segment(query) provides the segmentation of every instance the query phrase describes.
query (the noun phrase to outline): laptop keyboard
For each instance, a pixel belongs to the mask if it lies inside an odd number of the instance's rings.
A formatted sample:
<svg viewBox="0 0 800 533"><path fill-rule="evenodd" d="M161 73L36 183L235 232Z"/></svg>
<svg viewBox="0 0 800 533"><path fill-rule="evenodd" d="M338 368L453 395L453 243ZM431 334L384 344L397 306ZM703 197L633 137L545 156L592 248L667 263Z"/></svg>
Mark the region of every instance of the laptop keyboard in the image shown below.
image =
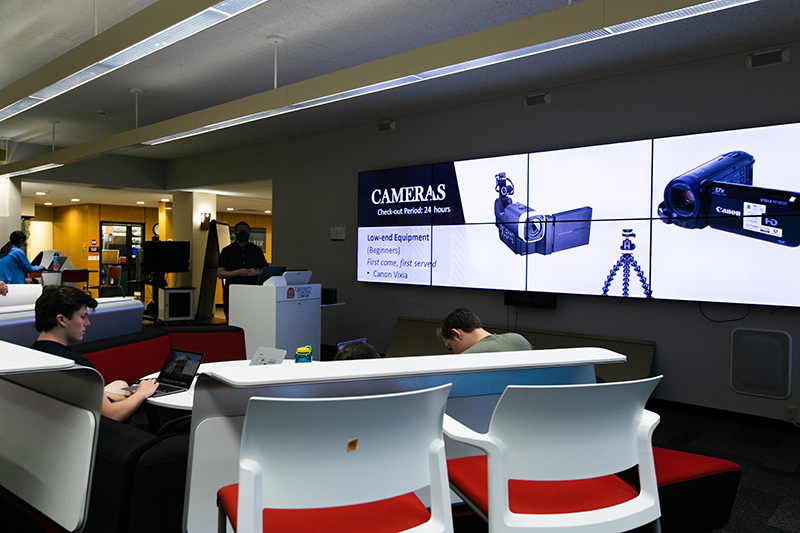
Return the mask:
<svg viewBox="0 0 800 533"><path fill-rule="evenodd" d="M184 387L182 387L161 383L159 383L159 387L152 396L155 397L173 393L185 391L188 390Z"/></svg>

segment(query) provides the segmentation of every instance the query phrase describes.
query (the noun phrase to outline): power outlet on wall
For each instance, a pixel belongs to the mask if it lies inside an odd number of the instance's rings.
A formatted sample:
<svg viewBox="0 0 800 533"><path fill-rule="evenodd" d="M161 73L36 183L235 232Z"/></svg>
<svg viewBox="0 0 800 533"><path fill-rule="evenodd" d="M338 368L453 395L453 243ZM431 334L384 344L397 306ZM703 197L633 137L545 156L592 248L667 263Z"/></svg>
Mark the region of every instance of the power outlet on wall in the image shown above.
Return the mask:
<svg viewBox="0 0 800 533"><path fill-rule="evenodd" d="M784 418L785 422L792 423L797 423L797 408L789 406L785 406L784 411Z"/></svg>

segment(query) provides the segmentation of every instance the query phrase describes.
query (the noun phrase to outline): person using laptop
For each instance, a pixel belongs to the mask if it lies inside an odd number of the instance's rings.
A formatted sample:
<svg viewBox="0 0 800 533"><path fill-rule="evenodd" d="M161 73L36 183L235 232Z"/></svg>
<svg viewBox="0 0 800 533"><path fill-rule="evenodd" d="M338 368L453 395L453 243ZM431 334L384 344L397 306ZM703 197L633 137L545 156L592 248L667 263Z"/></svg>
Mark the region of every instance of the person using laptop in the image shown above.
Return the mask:
<svg viewBox="0 0 800 533"><path fill-rule="evenodd" d="M235 241L222 249L218 261L217 276L224 281L223 292L223 304L225 315L227 320L229 305L229 286L233 284L248 284L255 285L259 283L259 278L264 268L269 266L260 247L250 242L250 227L247 222L241 221L234 225Z"/></svg>
<svg viewBox="0 0 800 533"><path fill-rule="evenodd" d="M35 303L35 329L41 333L30 348L70 359L83 366L94 367L88 360L71 350L68 345L82 341L86 329L90 324L88 313L97 307L97 301L89 295L74 287L68 286L49 286L43 288L42 294ZM112 382L105 387L101 411L103 416L146 429L148 425L147 415L139 410L144 401L154 393L158 386L155 379L141 381L135 392L127 394L120 389L128 385L121 381Z"/></svg>
<svg viewBox="0 0 800 533"><path fill-rule="evenodd" d="M32 266L27 257L23 249L26 243L27 237L25 233L16 229L10 235L9 240L0 250L0 281L9 284L22 284L27 282L31 282L27 275L33 272L39 271L44 268L40 266Z"/></svg>

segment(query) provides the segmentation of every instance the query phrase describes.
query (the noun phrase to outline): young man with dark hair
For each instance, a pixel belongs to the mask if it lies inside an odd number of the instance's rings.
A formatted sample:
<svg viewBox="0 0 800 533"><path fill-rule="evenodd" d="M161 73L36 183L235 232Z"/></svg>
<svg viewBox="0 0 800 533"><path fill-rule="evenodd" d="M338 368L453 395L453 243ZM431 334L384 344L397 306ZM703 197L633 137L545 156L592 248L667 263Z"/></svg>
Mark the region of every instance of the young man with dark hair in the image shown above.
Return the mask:
<svg viewBox="0 0 800 533"><path fill-rule="evenodd" d="M234 226L234 230L236 241L223 248L218 259L217 277L224 281L223 292L223 300L225 316L228 317L229 299L229 286L233 284L258 284L259 278L264 268L269 266L260 247L250 242L250 227L247 222L241 221Z"/></svg>
<svg viewBox="0 0 800 533"><path fill-rule="evenodd" d="M96 308L98 302L89 295L72 286L44 287L42 293L35 303L35 329L41 333L31 347L36 350L71 359L84 366L94 367L87 359L69 349L67 345L82 341L86 329L90 324L88 317L89 311ZM123 393L120 389L127 386L123 381L116 381L106 386L101 411L102 415L119 421L125 421L133 415L146 399L154 393L158 386L154 379L142 381L133 393Z"/></svg>
<svg viewBox="0 0 800 533"><path fill-rule="evenodd" d="M524 337L516 333L492 334L484 329L480 320L471 310L459 307L446 316L437 330L437 337L445 343L446 348L456 354L467 353L517 351L524 350L531 350L532 346Z"/></svg>

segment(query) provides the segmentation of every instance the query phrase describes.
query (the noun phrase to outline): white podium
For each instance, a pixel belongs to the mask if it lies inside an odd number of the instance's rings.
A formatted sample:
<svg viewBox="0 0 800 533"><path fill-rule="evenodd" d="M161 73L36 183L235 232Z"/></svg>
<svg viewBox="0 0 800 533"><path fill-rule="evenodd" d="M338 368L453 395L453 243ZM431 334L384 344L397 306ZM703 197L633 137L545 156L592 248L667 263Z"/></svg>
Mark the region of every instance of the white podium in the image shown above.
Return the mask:
<svg viewBox="0 0 800 533"><path fill-rule="evenodd" d="M286 357L294 357L296 348L308 345L312 346L312 358L318 361L320 357L321 317L321 284L289 285L285 276L274 276L261 285L230 285L229 290L229 324L240 327L244 330L247 358L251 358L259 346L283 349L287 352Z"/></svg>

